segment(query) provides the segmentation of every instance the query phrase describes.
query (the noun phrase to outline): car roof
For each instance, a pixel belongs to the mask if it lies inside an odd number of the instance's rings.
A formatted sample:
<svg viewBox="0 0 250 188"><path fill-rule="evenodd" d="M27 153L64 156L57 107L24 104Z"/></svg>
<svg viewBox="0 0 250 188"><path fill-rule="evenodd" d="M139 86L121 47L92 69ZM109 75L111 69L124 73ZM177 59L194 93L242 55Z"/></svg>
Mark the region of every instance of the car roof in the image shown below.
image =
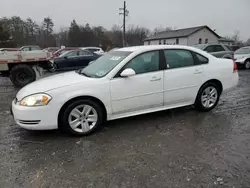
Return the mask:
<svg viewBox="0 0 250 188"><path fill-rule="evenodd" d="M202 55L210 59L212 59L216 57L204 51L197 48L191 46L177 45L146 45L144 46L137 46L121 48L113 50L112 50L113 52L118 51L116 52L123 51L129 52L133 53L138 54L150 51L159 50L176 49L180 49L189 50Z"/></svg>
<svg viewBox="0 0 250 188"><path fill-rule="evenodd" d="M29 45L25 46L23 46L20 48L27 47L40 47L37 45Z"/></svg>
<svg viewBox="0 0 250 188"><path fill-rule="evenodd" d="M102 49L99 47L83 47L80 49L91 49L89 48L98 49Z"/></svg>
<svg viewBox="0 0 250 188"><path fill-rule="evenodd" d="M250 46L246 46L241 48L248 48L249 50Z"/></svg>
<svg viewBox="0 0 250 188"><path fill-rule="evenodd" d="M182 49L193 50L195 49L196 51L196 48L188 46L180 45L146 45L144 46L136 46L120 48L118 49L114 49L114 51L121 51L136 52L136 51L141 52L152 50L169 49Z"/></svg>

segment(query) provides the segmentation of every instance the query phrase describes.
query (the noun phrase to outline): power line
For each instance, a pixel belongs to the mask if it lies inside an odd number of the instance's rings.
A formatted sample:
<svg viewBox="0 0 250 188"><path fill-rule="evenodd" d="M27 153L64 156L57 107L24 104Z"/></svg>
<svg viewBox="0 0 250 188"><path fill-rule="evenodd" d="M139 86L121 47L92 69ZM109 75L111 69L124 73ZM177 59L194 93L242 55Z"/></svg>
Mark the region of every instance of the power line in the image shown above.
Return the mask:
<svg viewBox="0 0 250 188"><path fill-rule="evenodd" d="M126 1L124 1L124 5L123 8L119 8L120 11L123 11L119 13L119 15L123 15L123 27L122 25L123 29L123 47L126 46L126 40L125 36L126 30L126 15L127 17L129 12L126 8Z"/></svg>

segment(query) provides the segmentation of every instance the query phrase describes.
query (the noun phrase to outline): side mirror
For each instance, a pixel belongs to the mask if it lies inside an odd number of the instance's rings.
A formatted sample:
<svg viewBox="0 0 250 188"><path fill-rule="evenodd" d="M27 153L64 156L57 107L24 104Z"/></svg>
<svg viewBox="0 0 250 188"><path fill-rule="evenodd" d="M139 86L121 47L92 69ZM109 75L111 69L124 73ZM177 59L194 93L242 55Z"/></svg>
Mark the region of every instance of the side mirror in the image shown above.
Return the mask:
<svg viewBox="0 0 250 188"><path fill-rule="evenodd" d="M128 68L124 70L123 70L120 75L122 77L130 77L136 75L135 71L133 69L129 68Z"/></svg>

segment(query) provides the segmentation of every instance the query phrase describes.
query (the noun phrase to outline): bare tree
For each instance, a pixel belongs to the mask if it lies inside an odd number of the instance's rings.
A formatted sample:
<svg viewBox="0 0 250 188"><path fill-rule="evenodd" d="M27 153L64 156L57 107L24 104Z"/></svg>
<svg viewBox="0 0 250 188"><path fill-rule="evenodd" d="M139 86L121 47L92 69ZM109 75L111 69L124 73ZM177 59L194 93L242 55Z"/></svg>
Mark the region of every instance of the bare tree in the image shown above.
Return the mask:
<svg viewBox="0 0 250 188"><path fill-rule="evenodd" d="M10 34L9 33L6 28L5 28L3 23L0 21L0 43L1 47L13 47L13 45Z"/></svg>
<svg viewBox="0 0 250 188"><path fill-rule="evenodd" d="M52 34L53 30L54 24L51 18L49 17L45 17L42 23L42 28L45 33L45 35L49 36L50 35Z"/></svg>
<svg viewBox="0 0 250 188"><path fill-rule="evenodd" d="M245 43L246 46L250 46L250 37Z"/></svg>
<svg viewBox="0 0 250 188"><path fill-rule="evenodd" d="M68 44L73 47L75 47L82 46L84 42L84 41L81 30L79 25L77 24L75 19L73 19L69 28L68 37Z"/></svg>
<svg viewBox="0 0 250 188"><path fill-rule="evenodd" d="M150 33L149 29L142 27L130 25L128 29L126 35L126 41L127 45L131 46L132 45L142 45L145 38L148 37L149 33Z"/></svg>
<svg viewBox="0 0 250 188"><path fill-rule="evenodd" d="M36 38L36 37L38 33L39 27L36 23L35 21L34 21L30 18L28 18L25 23L26 27L26 34L25 38L28 43L31 44L35 44L37 43Z"/></svg>

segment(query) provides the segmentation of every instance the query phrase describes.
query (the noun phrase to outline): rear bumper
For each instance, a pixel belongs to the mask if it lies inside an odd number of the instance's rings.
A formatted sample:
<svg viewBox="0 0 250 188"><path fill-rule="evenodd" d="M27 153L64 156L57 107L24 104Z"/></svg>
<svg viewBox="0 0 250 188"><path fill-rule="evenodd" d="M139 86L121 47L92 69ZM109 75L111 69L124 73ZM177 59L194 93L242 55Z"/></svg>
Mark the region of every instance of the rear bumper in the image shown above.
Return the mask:
<svg viewBox="0 0 250 188"><path fill-rule="evenodd" d="M225 93L229 92L233 90L237 87L239 81L239 77L238 72L234 72L236 73L233 73L231 77L223 84L223 93Z"/></svg>

